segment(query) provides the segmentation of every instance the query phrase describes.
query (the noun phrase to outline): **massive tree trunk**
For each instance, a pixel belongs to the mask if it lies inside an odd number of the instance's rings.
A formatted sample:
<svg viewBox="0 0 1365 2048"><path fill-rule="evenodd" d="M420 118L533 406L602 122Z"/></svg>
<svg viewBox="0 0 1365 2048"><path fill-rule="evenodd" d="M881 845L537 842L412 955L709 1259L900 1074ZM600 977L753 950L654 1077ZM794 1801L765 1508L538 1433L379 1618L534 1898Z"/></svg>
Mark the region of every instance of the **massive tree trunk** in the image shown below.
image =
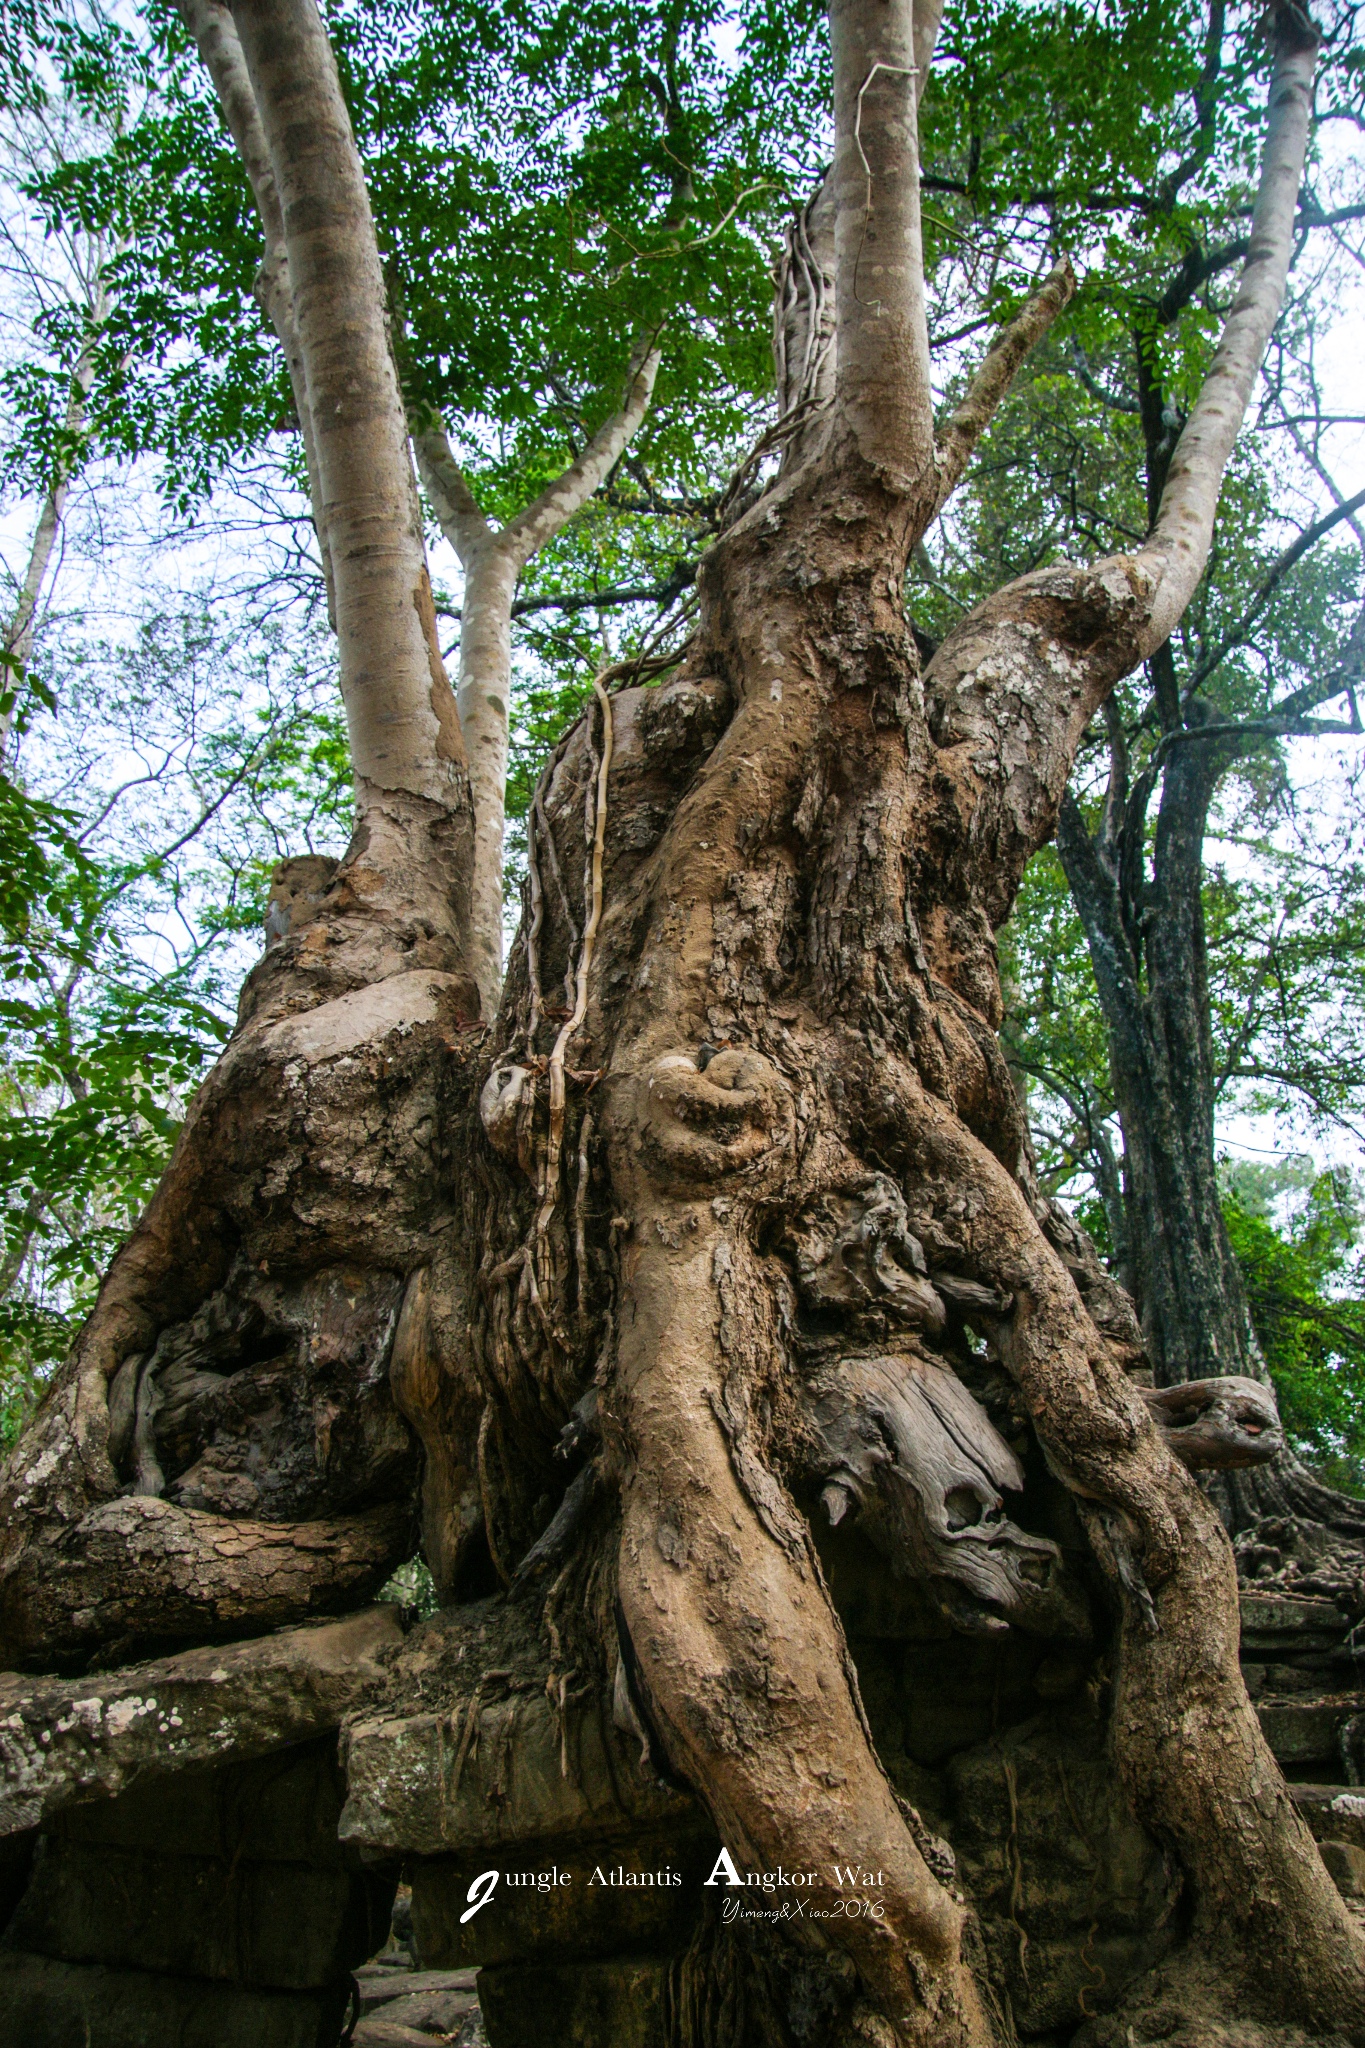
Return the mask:
<svg viewBox="0 0 1365 2048"><path fill-rule="evenodd" d="M368 200L329 46L312 0L212 9L222 62L256 120L280 237L314 487L327 543L356 790L356 832L341 862L287 862L276 878L267 954L246 982L234 1039L193 1105L160 1189L111 1269L72 1359L57 1377L5 1476L3 1633L8 1655L80 1660L125 1642L237 1630L365 1597L410 1550L413 1447L390 1401L385 1373L404 1280L449 1230L436 1161L448 1080L443 1048L478 1016L478 996L465 969L472 818L458 715L440 659L407 434L386 335L383 286Z"/></svg>
<svg viewBox="0 0 1365 2048"><path fill-rule="evenodd" d="M687 659L657 689L595 694L544 776L530 836L531 906L490 1038L462 1051L461 884L473 865L442 685L405 642L379 683L358 639L354 571L377 478L393 542L379 617L395 638L425 612L372 240L313 0L242 0L234 11L277 178L330 533L364 844L336 875L285 878L316 910L256 970L238 1038L198 1102L158 1201L112 1272L88 1332L10 1465L3 1615L9 1652L33 1662L160 1636L206 1635L349 1595L403 1501L401 1458L384 1464L382 1362L425 1448L425 1551L447 1598L491 1572L539 1609L558 1686L594 1684L701 1798L740 1865L811 1869L808 1963L862 2041L1005 2044L967 1903L874 1750L816 1537L848 1519L962 1629L1106 1637L1111 1753L1134 1806L1184 1871L1187 1947L1165 1969L1161 2016L1140 1986L1127 2009L1145 2039L1233 2018L1248 2044L1287 2022L1354 2035L1365 2027L1361 1942L1288 1799L1240 1682L1235 1581L1227 1538L1186 1465L1256 1456L1265 1413L1213 1393L1198 1425L1143 1398L1137 1323L1074 1226L1035 1192L1019 1102L1000 1049L995 941L1027 859L1051 835L1080 736L1117 679L1166 639L1203 570L1221 478L1284 286L1315 48L1295 10L1277 12L1269 132L1245 278L1145 547L1132 556L1038 572L983 602L922 668L903 605L904 570L1022 354L1070 294L1061 269L991 350L962 408L935 438L919 245L917 106L938 14L903 0L835 0L834 380L797 385L810 410L777 480L705 557ZM1097 1565L1098 1603L1058 1543L1005 1512L1025 1457L1045 1466ZM377 749L394 705L402 739L429 710L428 787ZM879 1871L882 1916L836 1916L835 1863ZM306 1597L268 1569L271 1543L296 1556L313 1541L322 1559ZM349 279L353 319L325 328L321 282ZM366 1476L351 1500L317 1487L319 1471Z"/></svg>

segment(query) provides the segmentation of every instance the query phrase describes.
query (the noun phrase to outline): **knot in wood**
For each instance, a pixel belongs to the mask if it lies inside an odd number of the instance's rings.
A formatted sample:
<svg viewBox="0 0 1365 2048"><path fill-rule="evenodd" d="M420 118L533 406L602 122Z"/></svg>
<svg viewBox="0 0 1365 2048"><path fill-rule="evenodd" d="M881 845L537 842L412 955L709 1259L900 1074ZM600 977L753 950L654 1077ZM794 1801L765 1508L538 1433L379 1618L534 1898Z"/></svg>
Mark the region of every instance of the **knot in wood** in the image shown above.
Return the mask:
<svg viewBox="0 0 1365 2048"><path fill-rule="evenodd" d="M1283 1430L1272 1390L1245 1376L1225 1376L1192 1381L1165 1388L1141 1389L1148 1407L1171 1452L1190 1470L1238 1469L1271 1462L1284 1447Z"/></svg>
<svg viewBox="0 0 1365 2048"><path fill-rule="evenodd" d="M680 1052L660 1056L645 1075L638 1147L644 1163L656 1178L685 1182L706 1181L737 1174L767 1182L791 1159L794 1139L794 1110L790 1086L768 1059L753 1050L729 1049L713 1054L702 1069L694 1055Z"/></svg>

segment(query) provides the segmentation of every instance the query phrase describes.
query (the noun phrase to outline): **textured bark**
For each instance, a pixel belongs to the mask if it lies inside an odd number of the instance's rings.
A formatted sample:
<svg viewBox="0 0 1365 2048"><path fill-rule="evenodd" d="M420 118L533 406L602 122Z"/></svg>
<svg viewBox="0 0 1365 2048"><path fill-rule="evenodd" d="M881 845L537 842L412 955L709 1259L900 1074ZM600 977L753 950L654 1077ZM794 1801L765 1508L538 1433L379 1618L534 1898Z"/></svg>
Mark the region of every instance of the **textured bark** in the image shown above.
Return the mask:
<svg viewBox="0 0 1365 2048"><path fill-rule="evenodd" d="M1012 2038L980 1964L970 1905L877 1757L815 1541L816 1516L863 1518L893 1572L926 1584L959 1628L1105 1639L1115 1772L1183 1872L1194 1942L1166 1976L1177 2009L1160 2038L1233 2022L1256 2043L1299 2020L1351 2035L1365 2027L1361 1940L1292 1809L1240 1681L1232 1552L1181 1453L1182 1415L1155 1417L1132 1373L1144 1362L1133 1315L1076 1227L1036 1193L1021 1106L996 1036L1002 1010L994 940L1030 855L1052 834L1077 745L1093 712L1151 642L1153 614L1206 540L1227 448L1202 421L1177 486L1179 535L1135 556L1040 572L985 601L922 669L902 603L906 563L963 452L960 423L934 445L918 273L914 63L926 61L935 15L900 0L843 0L836 16L837 377L818 430L705 557L688 656L660 687L594 695L542 778L529 829L530 904L492 1036L475 1060L440 1059L460 1019L455 976L434 962L295 1015L285 965L327 921L337 883L279 892L291 929L258 970L238 1043L196 1106L158 1211L115 1269L87 1339L99 1388L130 1353L151 1351L157 1384L224 1328L268 1302L233 1259L299 1274L273 1321L311 1332L363 1215L367 1285L349 1290L370 1328L403 1288L389 1370L429 1450L428 1539L447 1584L478 1563L536 1611L550 1663L534 1689L560 1709L583 1686L698 1796L741 1865L818 1870L806 1903L829 1908L836 1862L880 1871L883 1915L828 1919L807 1963L835 1983L854 2039L967 2048ZM1038 1454L1087 1534L1098 1572L1092 1589L1006 1511L1020 1444ZM1269 158L1278 191L1312 69L1289 16L1277 43ZM1199 1455L1249 1455L1258 1411L1226 1386L1205 1401ZM137 1265L162 1227L177 1245L178 1310L145 1316ZM20 1476L64 1452L69 1375L21 1449ZM222 1390L168 1381L177 1430L182 1418L218 1414ZM1272 209L1260 244L1257 274L1271 277L1288 250L1289 216ZM1233 316L1238 364L1268 304L1259 286ZM487 1687L510 1683L502 1659L475 1683L464 1723L472 1741ZM35 1574L11 1569L11 1611L41 1598ZM866 230L886 321L861 297ZM82 1626L48 1609L27 1650ZM186 1515L164 1499L121 1501L115 1515ZM143 1364L129 1378L135 1479ZM986 371L970 431L986 416L1000 362ZM724 1979L689 1957L692 1991ZM459 1242L468 1293L442 1263Z"/></svg>
<svg viewBox="0 0 1365 2048"><path fill-rule="evenodd" d="M910 1415L937 1371L980 1377L962 1333L970 1326L1015 1385L1053 1469L1073 1491L1124 1612L1116 1761L1143 1813L1180 1854L1203 1930L1235 1899L1243 1941L1217 1995L1251 2016L1361 2023L1365 1999L1357 1937L1292 1816L1237 1673L1232 1561L1223 1531L1123 1369L1137 1362L1130 1332L1032 1187L1017 1098L993 1034L1001 1012L993 942L1028 856L1053 828L1078 739L1115 679L1139 659L1196 539L1088 568L1048 570L990 599L954 632L921 678L899 599L899 569L938 502L939 457L925 441L914 297L890 265L901 339L887 351L861 305L848 317L821 453L795 462L702 564L700 629L684 670L649 701L626 692L561 749L537 813L534 941L513 962L483 1123L506 1167L482 1213L477 1369L497 1389L481 1450L497 1559L511 1578L537 1539L534 1504L559 1426L596 1367L601 1475L621 1496L617 1592L626 1630L617 1681L745 1862L819 1864L838 1840L890 1872L886 1922L839 1931L867 1995L901 2039L984 2040L993 2028L963 1961L961 1913L932 1873L869 1748L854 1694L827 1677L846 1662L798 1502L821 1492L839 1515L866 1482L858 1449L879 1435L894 1468L874 1481L945 1510L897 1515L869 1503L899 1567L923 1575L929 1537L959 1612L988 1627L1007 1620L1013 1588L942 1569L969 1484ZM849 11L835 24L845 182L864 83L910 45L905 17ZM576 965L590 992L573 1056L594 1097L564 1095L565 1038L545 1024L542 993ZM1305 53L1291 41L1280 48L1269 157L1276 179L1303 128ZM901 87L888 84L890 140L872 162L903 238L914 213ZM1176 498L1213 511L1220 455L1201 422ZM867 205L864 189L841 207L839 291L848 294ZM616 1304L603 1352L572 1310L606 1291ZM1239 300L1237 350L1274 309L1259 289ZM1246 1797L1264 1818L1243 1838L1212 1817ZM1246 1899L1254 1889L1269 1975L1247 1954ZM552 1627L565 1631L573 1557L560 1573ZM1177 1734L1192 1700L1211 1739L1188 1745ZM540 1432L543 1462L507 1460ZM896 404L874 402L896 358ZM868 1196L883 1173L905 1204Z"/></svg>
<svg viewBox="0 0 1365 2048"><path fill-rule="evenodd" d="M343 861L285 863L272 896L266 956L248 980L231 1044L195 1100L156 1196L109 1271L91 1318L4 1472L5 1535L0 1540L0 1637L7 1662L81 1662L118 1635L126 1645L235 1633L364 1599L410 1550L413 1445L389 1398L386 1379L398 1302L409 1274L439 1258L449 1226L451 1189L441 1150L460 1036L478 1016L478 994L466 973L472 821L458 718L439 655L407 434L386 336L383 284L365 187L329 47L312 0L283 0L198 18L260 194L268 247L282 252L313 432L311 450L332 565L343 693L357 784L357 831ZM235 1519L231 1553L217 1550L201 1518L210 1509ZM127 1492L154 1497L157 1505L117 1506Z"/></svg>
<svg viewBox="0 0 1365 2048"><path fill-rule="evenodd" d="M412 1548L413 1449L386 1387L404 1276L441 1260L450 1227L451 1175L447 1131L458 1109L460 1063L451 1051L476 1009L470 982L432 967L343 991L316 991L296 965L305 948L346 951L346 919L334 911L275 943L243 995L247 1018L194 1103L156 1197L113 1264L71 1360L58 1373L4 1472L6 1532L0 1566L0 1632L7 1664L79 1663L118 1636L129 1646L243 1632L297 1615L354 1605L374 1591ZM232 1563L199 1565L209 1508L233 1521ZM296 1555L297 1577L283 1600L281 1572ZM361 1517L352 1545L337 1516ZM253 1532L264 1553L259 1567L248 1556ZM120 1584L119 1543L125 1544L128 1585Z"/></svg>

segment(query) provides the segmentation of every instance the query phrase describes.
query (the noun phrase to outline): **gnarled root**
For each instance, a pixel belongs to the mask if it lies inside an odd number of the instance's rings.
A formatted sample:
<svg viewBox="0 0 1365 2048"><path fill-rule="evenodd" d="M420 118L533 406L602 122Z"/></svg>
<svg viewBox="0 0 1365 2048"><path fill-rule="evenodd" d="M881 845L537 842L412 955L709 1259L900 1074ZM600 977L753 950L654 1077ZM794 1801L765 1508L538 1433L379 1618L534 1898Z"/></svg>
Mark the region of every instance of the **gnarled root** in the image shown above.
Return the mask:
<svg viewBox="0 0 1365 2048"><path fill-rule="evenodd" d="M743 1869L810 1873L810 1881L790 1894L802 1907L792 1932L843 1949L854 1961L866 1992L900 2041L983 2047L992 2033L962 1953L963 1905L930 1874L870 1742L840 1626L827 1597L805 1527L764 1458L750 1395L777 1350L770 1291L750 1267L748 1202L790 1158L790 1092L766 1060L751 1054L703 1077L683 1056L666 1056L644 1080L618 1084L614 1186L636 1190L636 1229L622 1259L622 1287L632 1311L620 1335L608 1433L615 1436L623 1490L619 1590L641 1685L674 1767L701 1789L729 1851ZM879 1913L851 1915L835 1869L868 1872ZM726 1176L726 1197L689 1199L686 1186Z"/></svg>
<svg viewBox="0 0 1365 2048"><path fill-rule="evenodd" d="M413 1512L408 1501L391 1502L355 1516L291 1524L236 1520L179 1508L161 1499L129 1496L97 1506L59 1540L26 1553L6 1583L7 1620L19 1640L60 1642L62 1662L79 1662L96 1650L106 1664L132 1655L135 1647L236 1636L362 1605L412 1546Z"/></svg>
<svg viewBox="0 0 1365 2048"><path fill-rule="evenodd" d="M963 1907L935 1881L914 1842L861 1720L842 1634L795 1516L784 1528L769 1509L768 1525L737 1476L735 1447L719 1419L726 1406L725 1362L717 1346L712 1263L723 1240L698 1218L679 1250L650 1247L628 1258L634 1312L618 1381L630 1471L623 1490L619 1591L648 1702L675 1766L700 1788L740 1869L813 1872L814 1882L792 1894L805 1911L792 1930L835 1943L852 1957L868 1992L904 2042L985 2044L991 2037L974 1983L960 1955ZM874 1873L882 1917L843 1917L850 1900L834 1876L836 1866Z"/></svg>
<svg viewBox="0 0 1365 2048"><path fill-rule="evenodd" d="M912 1089L903 1096L904 1142L929 1200L941 1211L946 1190L967 1191L956 1254L978 1280L1012 1294L1015 1312L995 1330L1001 1358L1018 1383L1049 1458L1077 1495L1098 1552L1115 1582L1123 1610L1112 1722L1117 1761L1136 1812L1177 1853L1193 1897L1192 1949L1205 1976L1225 1965L1224 2015L1255 2022L1306 2021L1320 2029L1365 2027L1365 1946L1299 1818L1246 1695L1239 1663L1239 1617L1233 1557L1225 1531L1133 1384L1117 1369L1014 1179L941 1103Z"/></svg>

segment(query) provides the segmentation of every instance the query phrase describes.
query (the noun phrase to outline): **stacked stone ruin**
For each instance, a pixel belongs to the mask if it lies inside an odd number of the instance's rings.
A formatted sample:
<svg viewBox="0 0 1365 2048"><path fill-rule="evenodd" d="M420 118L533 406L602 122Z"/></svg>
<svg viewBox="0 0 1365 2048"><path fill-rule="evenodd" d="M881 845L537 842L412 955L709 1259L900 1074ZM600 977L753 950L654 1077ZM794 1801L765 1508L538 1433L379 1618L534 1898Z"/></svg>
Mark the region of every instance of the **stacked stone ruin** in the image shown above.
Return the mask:
<svg viewBox="0 0 1365 2048"><path fill-rule="evenodd" d="M412 1950L422 1971L473 1970L491 2048L664 2048L688 2039L689 1979L731 1888L705 1885L721 1848L707 1816L594 1687L552 1671L532 1610L498 1597L408 1627L394 1606L76 1680L9 1676L0 1681L4 1845L0 1865L0 2040L10 2048L334 2048L358 2009L354 1972L386 1942L396 1886L411 1885ZM1023 2040L1065 2042L1179 1938L1181 1903L1174 1866L1129 1815L1106 1754L1104 1652L1022 1636L955 1634L916 1586L875 1571L834 1531L824 1547L878 1748L927 1850L975 1902L991 1971ZM1365 1900L1365 1682L1349 1598L1266 1546L1244 1545L1243 1668L1263 1726L1342 1893ZM492 1868L501 1875L489 1908L467 1913L472 1880ZM759 1951L736 1997L768 1997ZM788 2036L812 2038L816 2016L787 2012Z"/></svg>

